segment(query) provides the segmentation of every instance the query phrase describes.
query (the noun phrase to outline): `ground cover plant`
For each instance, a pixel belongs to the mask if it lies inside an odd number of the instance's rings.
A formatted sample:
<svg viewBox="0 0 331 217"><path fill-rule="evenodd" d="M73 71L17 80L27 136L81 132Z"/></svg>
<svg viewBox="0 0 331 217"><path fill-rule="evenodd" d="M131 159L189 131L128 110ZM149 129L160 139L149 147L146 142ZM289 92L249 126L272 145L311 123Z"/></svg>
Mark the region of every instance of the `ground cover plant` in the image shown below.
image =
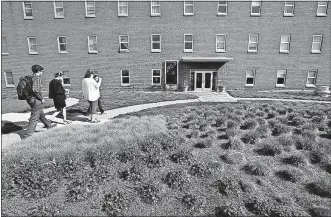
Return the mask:
<svg viewBox="0 0 331 217"><path fill-rule="evenodd" d="M327 101L331 101L331 96L325 97L319 95L314 93L313 91L262 91L250 90L244 89L246 90L232 90L226 91L232 96L238 98L266 98L287 99L291 99L310 100Z"/></svg>
<svg viewBox="0 0 331 217"><path fill-rule="evenodd" d="M121 116L102 125L71 126L51 130L16 144L11 149L3 150L2 171L2 215L106 215L110 216L123 215L138 215L142 216L155 215L184 215L188 216L201 215L229 216L248 215L291 216L311 216L330 215L331 211L331 112L328 105L284 102L242 102L237 104L217 103L201 103L161 107ZM298 125L295 121L298 116L303 125Z"/></svg>

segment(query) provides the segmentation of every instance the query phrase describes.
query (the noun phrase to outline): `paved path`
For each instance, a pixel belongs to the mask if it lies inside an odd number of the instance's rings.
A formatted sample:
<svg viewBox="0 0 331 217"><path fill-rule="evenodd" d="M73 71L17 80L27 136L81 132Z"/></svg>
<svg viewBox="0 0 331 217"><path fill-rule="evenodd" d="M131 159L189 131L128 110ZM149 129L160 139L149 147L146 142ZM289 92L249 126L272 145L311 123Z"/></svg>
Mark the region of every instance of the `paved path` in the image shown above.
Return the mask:
<svg viewBox="0 0 331 217"><path fill-rule="evenodd" d="M255 98L235 98L231 97L228 93L210 92L206 93L202 92L194 92L198 97L198 99L183 100L169 101L154 103L130 106L111 110L107 110L103 115L99 114L97 118L101 121L96 124L102 124L106 122L110 119L120 115L140 111L146 109L163 106L177 104L189 103L200 102L237 102L241 100L247 100L251 101L264 100L281 101L300 102L331 103L330 101L318 101L308 100L286 99ZM28 121L31 113L9 113L5 114L2 114L2 120L5 120L13 122L24 121ZM13 143L21 140L21 137L18 135L22 135L23 131L7 134L2 134L2 148L8 147ZM80 115L75 117L70 117L73 123L69 125L83 124L92 124L87 122L88 116ZM36 132L41 132L47 130L41 122L37 124ZM67 101L67 105L71 106L78 103L78 99L70 98ZM45 113L55 111L54 107L45 109L44 110ZM61 124L62 119L53 119ZM68 125L58 124L57 127L64 127ZM49 116L45 116L48 118Z"/></svg>

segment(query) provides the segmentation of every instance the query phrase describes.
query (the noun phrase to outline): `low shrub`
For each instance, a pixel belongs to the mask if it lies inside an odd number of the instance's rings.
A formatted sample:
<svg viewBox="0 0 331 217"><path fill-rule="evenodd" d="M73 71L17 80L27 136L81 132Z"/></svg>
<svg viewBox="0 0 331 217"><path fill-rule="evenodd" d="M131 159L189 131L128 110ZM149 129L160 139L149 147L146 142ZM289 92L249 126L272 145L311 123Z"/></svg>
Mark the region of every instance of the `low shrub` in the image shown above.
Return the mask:
<svg viewBox="0 0 331 217"><path fill-rule="evenodd" d="M301 180L303 176L303 174L300 170L294 169L286 169L288 170L284 170L278 171L274 174L278 177L286 181L289 181L295 183Z"/></svg>
<svg viewBox="0 0 331 217"><path fill-rule="evenodd" d="M240 181L238 182L240 186L242 191L244 192L251 193L256 193L257 189L254 183L248 180L246 180L240 179L242 180L238 180Z"/></svg>
<svg viewBox="0 0 331 217"><path fill-rule="evenodd" d="M269 119L267 122L271 129L272 128L273 128L279 124L279 121L278 121L274 119Z"/></svg>
<svg viewBox="0 0 331 217"><path fill-rule="evenodd" d="M86 177L83 176L78 179L71 181L68 185L66 189L67 192L66 193L67 202L76 202L83 201L92 196L93 192L97 187L93 182L94 181L87 178L89 177L85 176Z"/></svg>
<svg viewBox="0 0 331 217"><path fill-rule="evenodd" d="M197 206L199 201L198 200L196 196L191 194L185 194L181 199L181 203L186 207L189 209L192 209Z"/></svg>
<svg viewBox="0 0 331 217"><path fill-rule="evenodd" d="M331 164L329 163L330 164L323 165L322 168L323 169L328 173L331 174Z"/></svg>
<svg viewBox="0 0 331 217"><path fill-rule="evenodd" d="M287 133L289 130L289 129L286 125L278 123L279 124L276 124L272 130L272 136L279 136L279 135Z"/></svg>
<svg viewBox="0 0 331 217"><path fill-rule="evenodd" d="M150 154L146 156L143 159L143 160L147 167L151 169L155 168L159 168L164 165L164 160L157 156L153 154Z"/></svg>
<svg viewBox="0 0 331 217"><path fill-rule="evenodd" d="M294 142L295 136L291 135L287 135L283 134L279 136L278 136L275 141L275 145L278 145L284 148L282 149L285 151L292 151L294 149L295 141Z"/></svg>
<svg viewBox="0 0 331 217"><path fill-rule="evenodd" d="M260 155L267 156L274 156L280 154L281 154L282 151L280 147L279 147L274 144L268 144L265 140L260 146L262 147L254 151Z"/></svg>
<svg viewBox="0 0 331 217"><path fill-rule="evenodd" d="M241 123L242 119L239 115L235 115L230 113L229 115L228 113L228 118L226 118L234 122L237 126Z"/></svg>
<svg viewBox="0 0 331 217"><path fill-rule="evenodd" d="M189 151L187 151L181 150L173 154L169 157L172 162L181 164L190 162L191 156L191 155Z"/></svg>
<svg viewBox="0 0 331 217"><path fill-rule="evenodd" d="M196 163L191 166L188 171L189 174L194 176L203 178L207 178L211 176L212 172L211 168L206 164L204 163Z"/></svg>
<svg viewBox="0 0 331 217"><path fill-rule="evenodd" d="M277 113L273 111L269 112L267 115L267 119L271 119L277 117Z"/></svg>
<svg viewBox="0 0 331 217"><path fill-rule="evenodd" d="M193 146L196 148L200 148L200 149L204 148L208 148L212 147L215 142L215 140L213 139L208 138L206 139L201 139Z"/></svg>
<svg viewBox="0 0 331 217"><path fill-rule="evenodd" d="M234 137L238 135L239 134L239 130L235 128L229 128L231 129L226 129L225 132L225 136L228 138Z"/></svg>
<svg viewBox="0 0 331 217"><path fill-rule="evenodd" d="M284 124L288 124L288 121L286 117L284 116L279 116L281 117L277 117L276 120L277 121L280 123Z"/></svg>
<svg viewBox="0 0 331 217"><path fill-rule="evenodd" d="M241 164L245 161L245 157L244 156L241 152L231 151L229 152L224 155L220 156L220 157L225 163L232 164Z"/></svg>
<svg viewBox="0 0 331 217"><path fill-rule="evenodd" d="M159 191L156 187L151 184L142 184L136 189L138 194L142 201L143 202L147 204L154 204L160 201L161 199L161 197L159 195Z"/></svg>
<svg viewBox="0 0 331 217"><path fill-rule="evenodd" d="M255 131L258 135L259 138L268 138L271 134L272 133L270 129L268 127L260 126L258 127L257 127Z"/></svg>
<svg viewBox="0 0 331 217"><path fill-rule="evenodd" d="M292 136L292 137L294 141L294 144L297 150L313 150L314 146L315 146L313 141L309 140L305 140L301 135L296 135Z"/></svg>
<svg viewBox="0 0 331 217"><path fill-rule="evenodd" d="M249 111L245 114L244 118L245 116L245 119L251 119L256 118L256 114L253 112Z"/></svg>
<svg viewBox="0 0 331 217"><path fill-rule="evenodd" d="M326 153L319 150L313 150L308 153L308 158L311 164L312 162L312 164L327 163L328 161L328 154L326 154Z"/></svg>
<svg viewBox="0 0 331 217"><path fill-rule="evenodd" d="M241 136L241 140L246 144L255 144L255 143L258 139L260 135L260 134L253 130L251 130L246 132Z"/></svg>
<svg viewBox="0 0 331 217"><path fill-rule="evenodd" d="M215 217L226 217L243 216L247 216L248 214L248 213L245 207L241 205L237 204L230 204L232 205L228 205L217 207L215 209Z"/></svg>
<svg viewBox="0 0 331 217"><path fill-rule="evenodd" d="M249 129L253 129L257 126L257 122L253 119L248 119L244 121L240 128L241 129L247 130Z"/></svg>
<svg viewBox="0 0 331 217"><path fill-rule="evenodd" d="M232 120L228 120L227 123L227 129L230 129L235 128L239 126L240 122L236 122Z"/></svg>
<svg viewBox="0 0 331 217"><path fill-rule="evenodd" d="M265 112L261 111L258 111L254 114L259 117L264 117L265 116Z"/></svg>
<svg viewBox="0 0 331 217"><path fill-rule="evenodd" d="M294 118L300 118L300 114L295 112L291 112L292 108L290 108L288 109L289 113L287 116L288 121L293 121Z"/></svg>
<svg viewBox="0 0 331 217"><path fill-rule="evenodd" d="M314 208L309 209L309 211L312 217L328 216L331 216L331 209L326 207L316 206L312 207Z"/></svg>
<svg viewBox="0 0 331 217"><path fill-rule="evenodd" d="M187 178L185 173L181 171L170 171L172 172L168 172L166 176L162 179L164 183L168 185L170 188L175 189L183 190L187 182Z"/></svg>
<svg viewBox="0 0 331 217"><path fill-rule="evenodd" d="M141 172L140 172L138 167L137 166L133 166L133 167L127 169L121 172L119 172L119 178L127 181L140 181L142 177Z"/></svg>
<svg viewBox="0 0 331 217"><path fill-rule="evenodd" d="M216 120L216 124L215 122L216 126L216 127L220 127L224 126L226 122L226 118L224 117L217 117Z"/></svg>
<svg viewBox="0 0 331 217"><path fill-rule="evenodd" d="M263 118L257 118L256 120L259 124L261 126L265 127L265 126L267 123L267 121Z"/></svg>
<svg viewBox="0 0 331 217"><path fill-rule="evenodd" d="M127 199L124 197L124 193L120 191L116 191L116 192L109 193L105 195L102 201L102 208L101 210L108 216L117 216L122 214L122 210L128 207L129 204Z"/></svg>
<svg viewBox="0 0 331 217"><path fill-rule="evenodd" d="M216 181L216 185L218 189L219 193L220 193L226 196L239 196L237 195L241 194L241 188L239 184L236 179L228 177L225 178L221 180Z"/></svg>
<svg viewBox="0 0 331 217"><path fill-rule="evenodd" d="M270 171L269 172L269 168L266 165L261 162L256 161L254 162L250 162L246 164L243 168L246 173L251 175L264 176L268 176Z"/></svg>
<svg viewBox="0 0 331 217"><path fill-rule="evenodd" d="M244 146L243 142L237 137L235 135L233 138L232 136L229 140L229 142L224 144L223 147L223 148L227 149L242 150Z"/></svg>
<svg viewBox="0 0 331 217"><path fill-rule="evenodd" d="M297 154L295 154L288 157L283 158L283 163L292 165L297 167L302 166L306 166L307 164L306 158L305 158L303 154L299 153Z"/></svg>
<svg viewBox="0 0 331 217"><path fill-rule="evenodd" d="M321 197L330 198L331 198L331 183L330 179L323 179L313 182L310 183L306 185L306 189L307 189L309 193L317 195Z"/></svg>
<svg viewBox="0 0 331 217"><path fill-rule="evenodd" d="M279 115L286 115L287 114L287 110L284 108L280 109L275 110L277 111Z"/></svg>
<svg viewBox="0 0 331 217"><path fill-rule="evenodd" d="M299 117L294 117L292 120L291 125L296 126L301 126L305 124L306 122L305 118Z"/></svg>
<svg viewBox="0 0 331 217"><path fill-rule="evenodd" d="M119 153L116 155L116 159L123 163L128 163L126 162L133 161L135 158L135 153L137 153L133 150L126 150L128 151L123 151Z"/></svg>

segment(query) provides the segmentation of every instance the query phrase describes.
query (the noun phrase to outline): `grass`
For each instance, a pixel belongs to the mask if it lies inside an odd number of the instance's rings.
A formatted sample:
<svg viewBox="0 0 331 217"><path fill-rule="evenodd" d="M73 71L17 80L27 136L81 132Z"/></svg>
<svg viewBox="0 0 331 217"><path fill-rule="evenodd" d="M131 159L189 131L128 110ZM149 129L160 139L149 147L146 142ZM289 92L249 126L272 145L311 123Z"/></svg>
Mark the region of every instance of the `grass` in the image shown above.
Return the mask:
<svg viewBox="0 0 331 217"><path fill-rule="evenodd" d="M331 99L330 95L327 97L323 97L318 95L313 92L303 91L261 91L251 90L245 89L247 90L236 90L230 91L232 90L226 91L232 96L238 98L266 98L287 99L291 99L308 100L329 101L331 101Z"/></svg>
<svg viewBox="0 0 331 217"><path fill-rule="evenodd" d="M330 192L331 139L327 136L331 127L331 113L327 105L262 102L244 102L236 104L200 103L159 107L121 116L102 125L70 125L65 128L56 128L34 136L14 145L10 150L3 149L2 164L2 215L78 215L83 216L106 215L110 216L123 215L184 215L188 216L201 215L232 216L240 215L305 216L327 213L331 203ZM293 119L301 114L304 125L292 124ZM315 116L323 117L317 125ZM279 121L279 117L285 118L288 122ZM256 115L263 110L264 116Z"/></svg>

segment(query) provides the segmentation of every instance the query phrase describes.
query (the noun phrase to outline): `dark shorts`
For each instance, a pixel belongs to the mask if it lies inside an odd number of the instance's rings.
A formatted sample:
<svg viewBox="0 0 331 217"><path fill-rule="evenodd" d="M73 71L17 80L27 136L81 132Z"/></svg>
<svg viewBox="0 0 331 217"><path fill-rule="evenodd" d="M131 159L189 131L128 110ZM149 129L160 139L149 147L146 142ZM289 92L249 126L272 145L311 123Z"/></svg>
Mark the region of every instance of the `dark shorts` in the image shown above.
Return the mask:
<svg viewBox="0 0 331 217"><path fill-rule="evenodd" d="M91 109L91 114L96 114L97 104L98 106L98 100L94 101L89 101L89 102Z"/></svg>

